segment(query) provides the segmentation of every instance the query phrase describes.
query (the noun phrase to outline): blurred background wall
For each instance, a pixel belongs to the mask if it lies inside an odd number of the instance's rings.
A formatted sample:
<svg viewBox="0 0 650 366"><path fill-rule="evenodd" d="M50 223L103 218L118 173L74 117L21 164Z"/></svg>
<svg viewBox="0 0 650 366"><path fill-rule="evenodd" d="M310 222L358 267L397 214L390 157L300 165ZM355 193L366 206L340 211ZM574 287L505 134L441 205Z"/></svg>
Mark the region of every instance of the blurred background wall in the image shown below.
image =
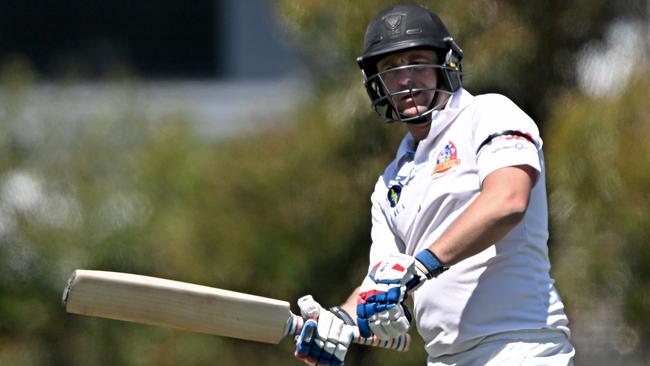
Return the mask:
<svg viewBox="0 0 650 366"><path fill-rule="evenodd" d="M106 106L107 100L118 98L123 92L121 82L128 82L137 76L137 82L130 85L140 102L155 119L162 114L181 110L193 115L194 124L213 137L227 135L253 126L246 121L255 118L257 123L267 121L277 114L283 114L302 98L307 87L296 51L278 31L277 19L271 2L260 0L242 2L201 0L188 5L173 1L133 3L129 1L91 2L66 1L60 2L29 1L5 2L0 13L0 58L26 63L39 79L30 96L34 101L30 104L36 109L53 105L71 114L67 119L79 120Z"/></svg>
<svg viewBox="0 0 650 366"><path fill-rule="evenodd" d="M60 306L61 292L70 273L77 268L123 271L176 279L294 301L309 292L326 305L339 303L364 276L369 242L369 195L377 176L392 157L405 128L383 125L372 112L354 61L360 51L366 24L379 9L395 1L198 0L186 3L174 1L42 1L0 2L0 365L204 365L295 364L290 340L275 346L67 315ZM540 124L547 161L553 272L571 318L577 365L646 365L650 357L650 160L648 91L650 87L650 3L646 0L528 2L481 0L465 1L421 1L440 14L465 52L464 83L471 93L501 92L515 101ZM407 355L355 347L348 356L349 365L422 365L425 355L418 340Z"/></svg>

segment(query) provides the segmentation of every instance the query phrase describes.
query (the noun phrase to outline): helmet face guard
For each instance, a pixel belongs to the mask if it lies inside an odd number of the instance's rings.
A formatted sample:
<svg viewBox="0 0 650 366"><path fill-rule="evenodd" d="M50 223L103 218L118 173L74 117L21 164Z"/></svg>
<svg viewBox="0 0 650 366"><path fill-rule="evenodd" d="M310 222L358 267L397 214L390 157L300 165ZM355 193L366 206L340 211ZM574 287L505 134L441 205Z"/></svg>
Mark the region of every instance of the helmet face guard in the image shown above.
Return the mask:
<svg viewBox="0 0 650 366"><path fill-rule="evenodd" d="M413 123L420 123L438 107L434 102L439 99L439 92L452 93L462 87L462 71L461 62L463 55L462 51L455 42L438 16L426 8L415 4L402 4L382 10L369 24L365 37L363 54L356 59L361 69L364 83L372 103L373 109L389 122L398 121ZM445 61L438 65L408 65L397 69L409 69L416 74L419 67L434 68L437 73L438 83L436 87L429 86L425 88L418 85L404 88L398 91L387 89L386 72L378 73L377 62L389 54L416 48L432 49L438 55L438 59ZM404 116L399 113L397 100L407 95L414 99L421 93L434 93L428 109L424 111L417 110L417 116Z"/></svg>
<svg viewBox="0 0 650 366"><path fill-rule="evenodd" d="M388 122L398 121L416 124L426 122L427 118L433 111L441 107L445 100L440 97L440 93L452 94L455 90L449 90L440 78L447 68L443 65L437 64L418 64L402 66L376 73L363 82L372 101L372 108ZM416 111L407 115L400 112L400 105L405 105L407 100ZM427 85L426 80L432 73L437 75L437 85ZM422 104L415 102L425 100L426 109L422 110ZM400 83L399 79L408 81Z"/></svg>

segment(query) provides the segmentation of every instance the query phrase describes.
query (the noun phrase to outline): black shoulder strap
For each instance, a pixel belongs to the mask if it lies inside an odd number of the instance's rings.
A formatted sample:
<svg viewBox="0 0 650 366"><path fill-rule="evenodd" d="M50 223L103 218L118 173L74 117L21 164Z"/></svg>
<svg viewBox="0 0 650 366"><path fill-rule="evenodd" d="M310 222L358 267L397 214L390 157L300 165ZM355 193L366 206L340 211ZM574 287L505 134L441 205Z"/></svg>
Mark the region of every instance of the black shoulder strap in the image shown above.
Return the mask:
<svg viewBox="0 0 650 366"><path fill-rule="evenodd" d="M537 148L538 146L536 142L531 136L520 131L512 130L502 130L504 131L497 132L490 135L480 144L476 151L477 155L481 149L486 145L490 143L494 138L501 136L518 136L523 138L534 144Z"/></svg>

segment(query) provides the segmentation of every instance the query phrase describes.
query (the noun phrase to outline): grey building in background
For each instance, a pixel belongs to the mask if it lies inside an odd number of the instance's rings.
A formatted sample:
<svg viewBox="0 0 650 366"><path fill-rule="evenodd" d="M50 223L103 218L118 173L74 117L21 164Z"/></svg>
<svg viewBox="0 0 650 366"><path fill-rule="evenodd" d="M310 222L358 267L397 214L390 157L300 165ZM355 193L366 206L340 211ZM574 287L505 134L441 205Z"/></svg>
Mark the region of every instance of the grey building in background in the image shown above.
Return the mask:
<svg viewBox="0 0 650 366"><path fill-rule="evenodd" d="M270 0L252 0L250 1L223 1L216 17L219 23L216 27L217 32L223 31L224 36L217 50L217 58L223 60L222 67L223 75L230 78L236 78L276 77L280 75L295 75L299 68L296 50L289 43L276 24Z"/></svg>
<svg viewBox="0 0 650 366"><path fill-rule="evenodd" d="M110 77L112 73L124 68L145 79L176 78L226 79L249 78L276 78L291 74L298 64L295 51L286 43L278 28L271 0L195 0L184 2L174 0L144 1L117 0L105 1L52 1L25 0L18 2L0 2L0 60L17 55L29 59L41 76L47 79L54 79L71 74L76 77L93 79Z"/></svg>
<svg viewBox="0 0 650 366"><path fill-rule="evenodd" d="M20 2L0 2L0 66L15 59L28 63L36 74L37 83L30 94L31 117L46 114L46 108L69 112L69 120L82 123L98 111L110 109L117 95L124 92L124 85L115 82L126 77L134 81L132 94L152 118L169 113L185 113L191 116L198 128L212 136L228 135L269 120L277 119L289 111L304 98L309 87L302 76L298 52L286 40L278 27L271 0L196 0L181 2L175 0L143 1L118 0L104 1L52 1L24 0Z"/></svg>

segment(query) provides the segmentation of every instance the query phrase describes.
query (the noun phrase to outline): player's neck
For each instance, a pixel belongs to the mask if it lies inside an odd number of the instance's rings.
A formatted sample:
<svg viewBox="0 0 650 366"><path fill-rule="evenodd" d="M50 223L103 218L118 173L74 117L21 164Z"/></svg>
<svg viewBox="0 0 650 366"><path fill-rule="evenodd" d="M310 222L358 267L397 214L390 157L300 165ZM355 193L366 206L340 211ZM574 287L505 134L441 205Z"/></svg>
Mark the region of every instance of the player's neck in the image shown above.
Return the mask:
<svg viewBox="0 0 650 366"><path fill-rule="evenodd" d="M431 125L431 121L430 120L426 122L419 124L410 124L408 125L408 129L411 134L415 140L416 144L423 140L427 137L430 130Z"/></svg>

